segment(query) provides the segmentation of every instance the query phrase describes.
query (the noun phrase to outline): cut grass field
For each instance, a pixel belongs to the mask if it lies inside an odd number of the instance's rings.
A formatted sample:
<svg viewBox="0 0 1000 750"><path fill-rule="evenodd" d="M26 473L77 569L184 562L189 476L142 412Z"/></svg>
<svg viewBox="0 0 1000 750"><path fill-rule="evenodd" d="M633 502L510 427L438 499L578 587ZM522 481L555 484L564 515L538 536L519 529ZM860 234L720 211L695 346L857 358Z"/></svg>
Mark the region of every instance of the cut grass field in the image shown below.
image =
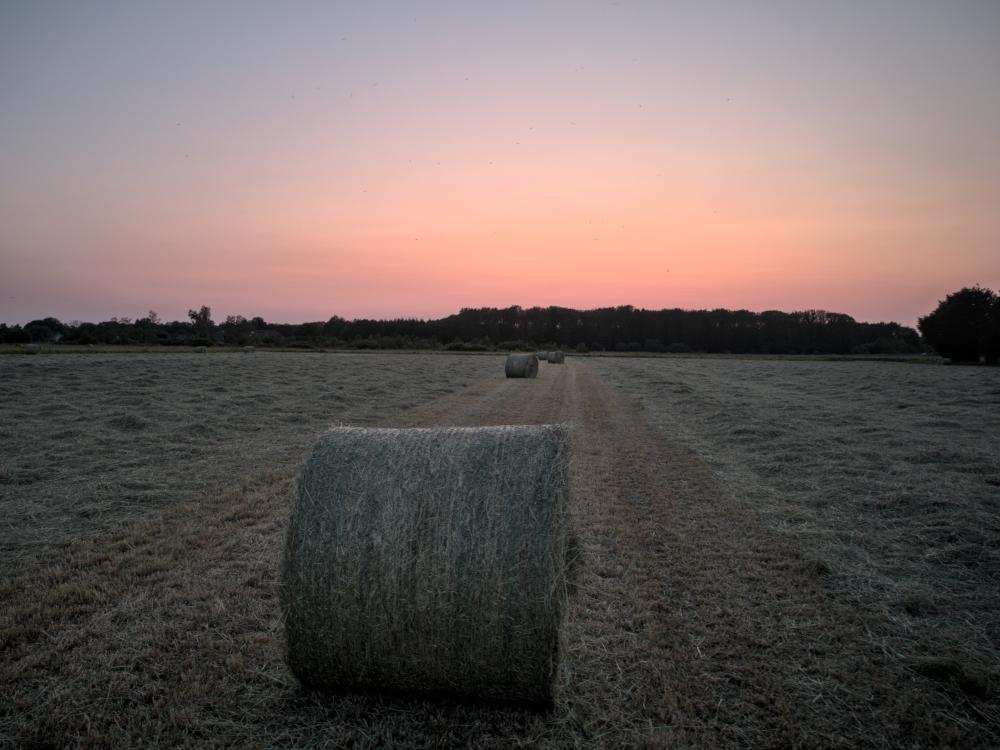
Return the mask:
<svg viewBox="0 0 1000 750"><path fill-rule="evenodd" d="M568 360L564 367L542 368L536 380L507 380L502 357L441 357L447 366L428 375L427 390L396 403L418 360L406 359L397 385L383 385L399 361L388 355L368 362L353 399L370 400L365 387L383 388L386 409L352 403L319 405L320 382L272 405L275 414L303 412L314 415L287 453L278 447L293 431L278 418L210 461L187 466L177 455L158 463L152 440L144 449L163 486L204 469L218 472L117 515L111 507L100 524L46 523L51 532L11 545L0 590L0 742L30 747L73 746L582 747L996 747L1000 734L996 713L995 628L951 662L915 662L917 639L902 626L886 587L858 586L855 560L819 535L797 532L798 507L850 472L801 469L803 485L769 485L776 470L751 463L777 460L758 441L732 442L698 422L715 406L730 429L777 430L765 417L792 397L784 431L803 431L811 419L793 420L810 399L835 412L861 387L828 388L821 372L796 403L797 362L762 362L775 371L712 372L702 360ZM403 426L569 423L572 427L571 511L582 554L567 619L559 698L552 712L362 694L315 694L299 689L283 663L277 575L296 464L324 421ZM834 541L856 540L862 550L898 544L896 536L865 506L850 504L824 523ZM996 627L995 587L982 588L996 560L986 537L978 566L967 566L964 595L983 626ZM885 381L866 404L875 425L908 373L884 373L887 363L863 363L833 379ZM256 381L238 371L249 358L234 354L227 382L245 376L244 390L279 389L304 362L273 364L288 370ZM949 437L950 451L969 454L991 477L989 456L974 452L976 424ZM129 357L110 357L80 381L97 380L92 404ZM131 448L127 442L104 443L82 427L76 439L105 460ZM45 504L72 504L79 487L66 477L45 486ZM726 398L760 381L761 412L726 404ZM227 427L216 406L203 410L204 421L220 426L215 441L238 440L240 427ZM841 442L849 462L855 442L884 453L878 435L848 433ZM5 503L33 502L33 484L6 482ZM981 496L980 532L996 523L996 493ZM992 378L993 372L909 367L943 379L938 401L956 371ZM913 479L927 497L945 491L938 472ZM678 397L706 387L705 401L683 412ZM962 381L963 398L995 394L972 379ZM871 550L871 580L893 575ZM970 612L958 609L941 615L960 628ZM330 367L338 355L300 355ZM848 486L838 502L856 504L856 486ZM352 375L330 370L329 389ZM56 428L42 417L29 424L43 432ZM19 453L17 477L32 461ZM0 404L5 430L13 407ZM23 441L40 441L21 423ZM98 426L107 405L91 413ZM817 508L838 501L820 495Z"/></svg>
<svg viewBox="0 0 1000 750"><path fill-rule="evenodd" d="M891 626L885 633L884 648L924 673L955 681L974 694L996 691L1000 670L1000 607L997 600L1000 557L1000 370L956 367L916 367L895 363L781 361L692 358L596 362L598 372L641 403L646 417L665 433L672 434L703 456L735 499L756 510L768 525L797 542L843 597L880 610ZM1000 725L1000 704L983 706L991 723Z"/></svg>
<svg viewBox="0 0 1000 750"><path fill-rule="evenodd" d="M226 484L239 481L263 468L299 459L321 431L334 423L368 424L483 377L496 366L482 357L423 354L337 354L219 351L206 354L161 352L157 353L103 353L0 357L0 377L4 395L0 413L0 563L26 554L36 545L43 546L100 530L161 505L202 495Z"/></svg>

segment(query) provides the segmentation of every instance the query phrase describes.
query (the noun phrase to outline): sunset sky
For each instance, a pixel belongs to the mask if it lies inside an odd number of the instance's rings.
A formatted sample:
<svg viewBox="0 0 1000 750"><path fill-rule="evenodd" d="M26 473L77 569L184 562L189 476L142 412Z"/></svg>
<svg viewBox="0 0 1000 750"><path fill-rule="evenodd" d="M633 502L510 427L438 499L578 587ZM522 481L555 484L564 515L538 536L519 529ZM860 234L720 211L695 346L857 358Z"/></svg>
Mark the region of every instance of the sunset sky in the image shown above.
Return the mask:
<svg viewBox="0 0 1000 750"><path fill-rule="evenodd" d="M210 305L217 321L232 313L288 323L342 317L439 317L469 306L547 305L834 310L868 321L894 320L911 325L947 293L968 285L1000 286L1000 2L974 2L581 2L471 3L48 2L0 0L0 322L21 323L50 314L68 322L158 312L164 319L184 319L189 308Z"/></svg>

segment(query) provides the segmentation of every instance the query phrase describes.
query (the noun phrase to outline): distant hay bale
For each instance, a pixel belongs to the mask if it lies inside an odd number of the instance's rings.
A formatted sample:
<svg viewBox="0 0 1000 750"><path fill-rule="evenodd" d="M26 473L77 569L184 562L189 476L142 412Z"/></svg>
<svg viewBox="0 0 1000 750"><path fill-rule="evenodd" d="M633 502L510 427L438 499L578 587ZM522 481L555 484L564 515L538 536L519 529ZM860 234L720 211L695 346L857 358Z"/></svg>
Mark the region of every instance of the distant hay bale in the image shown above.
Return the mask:
<svg viewBox="0 0 1000 750"><path fill-rule="evenodd" d="M199 353L207 353L208 351L208 347L203 345L199 345L201 346L195 346L193 350L194 352Z"/></svg>
<svg viewBox="0 0 1000 750"><path fill-rule="evenodd" d="M561 351L548 352L547 361L551 364L564 364L564 353Z"/></svg>
<svg viewBox="0 0 1000 750"><path fill-rule="evenodd" d="M37 343L28 343L23 345L23 349L24 353L29 354L37 354L41 352L42 348L41 344Z"/></svg>
<svg viewBox="0 0 1000 750"><path fill-rule="evenodd" d="M251 345L247 345L242 347L242 351L249 353L253 352L255 351L255 347Z"/></svg>
<svg viewBox="0 0 1000 750"><path fill-rule="evenodd" d="M464 428L420 428L408 429L336 428L322 436L302 469L292 510L284 558L282 594L289 666L306 687L452 694L494 700L551 704L559 654L560 625L567 593L566 432L560 425Z"/></svg>
<svg viewBox="0 0 1000 750"><path fill-rule="evenodd" d="M513 353L508 355L505 365L505 373L507 378L533 378L537 376L538 368L538 359L535 354L525 353Z"/></svg>
<svg viewBox="0 0 1000 750"><path fill-rule="evenodd" d="M536 355L537 358L542 361L547 360L548 356L548 352L537 352Z"/></svg>

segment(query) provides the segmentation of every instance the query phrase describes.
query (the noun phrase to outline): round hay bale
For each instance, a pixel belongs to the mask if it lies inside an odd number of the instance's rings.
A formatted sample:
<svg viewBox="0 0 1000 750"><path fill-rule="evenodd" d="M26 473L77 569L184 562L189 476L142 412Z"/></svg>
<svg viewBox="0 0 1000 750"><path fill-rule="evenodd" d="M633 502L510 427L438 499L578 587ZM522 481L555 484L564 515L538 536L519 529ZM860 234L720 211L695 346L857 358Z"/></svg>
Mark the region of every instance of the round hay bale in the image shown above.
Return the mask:
<svg viewBox="0 0 1000 750"><path fill-rule="evenodd" d="M508 355L505 365L505 373L507 378L533 378L537 376L538 368L538 359L535 354L527 353L513 353Z"/></svg>
<svg viewBox="0 0 1000 750"><path fill-rule="evenodd" d="M193 350L194 352L199 353L207 353L208 351L208 347L203 345L199 345L201 346L195 346Z"/></svg>
<svg viewBox="0 0 1000 750"><path fill-rule="evenodd" d="M550 364L564 364L564 353L561 351L556 351L554 352L549 352L547 359Z"/></svg>
<svg viewBox="0 0 1000 750"><path fill-rule="evenodd" d="M247 345L242 347L242 351L244 352L251 353L255 351L255 347L251 345Z"/></svg>
<svg viewBox="0 0 1000 750"><path fill-rule="evenodd" d="M409 693L451 694L493 700L551 704L558 662L560 628L567 588L566 433L560 425L414 429L335 428L321 437L299 476L285 549L282 593L289 667L305 686L324 689L354 688Z"/></svg>
<svg viewBox="0 0 1000 750"><path fill-rule="evenodd" d="M42 348L41 344L37 343L28 343L23 345L23 349L24 353L29 354L37 354L41 352Z"/></svg>
<svg viewBox="0 0 1000 750"><path fill-rule="evenodd" d="M536 355L537 358L542 361L547 360L548 356L548 352L537 352Z"/></svg>

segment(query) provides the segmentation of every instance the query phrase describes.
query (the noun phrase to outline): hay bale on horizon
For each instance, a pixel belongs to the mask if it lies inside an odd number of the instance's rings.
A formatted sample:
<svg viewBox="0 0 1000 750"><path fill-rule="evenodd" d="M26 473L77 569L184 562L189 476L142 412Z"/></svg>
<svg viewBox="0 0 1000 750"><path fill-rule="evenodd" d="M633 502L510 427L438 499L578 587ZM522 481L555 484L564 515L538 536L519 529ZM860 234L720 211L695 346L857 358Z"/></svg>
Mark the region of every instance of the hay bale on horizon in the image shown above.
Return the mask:
<svg viewBox="0 0 1000 750"><path fill-rule="evenodd" d="M537 358L542 361L547 360L548 356L548 352L537 352L536 355Z"/></svg>
<svg viewBox="0 0 1000 750"><path fill-rule="evenodd" d="M242 347L242 351L247 353L251 353L255 351L255 347L251 345L247 345Z"/></svg>
<svg viewBox="0 0 1000 750"><path fill-rule="evenodd" d="M208 351L208 347L203 345L199 345L194 347L193 351L197 353L207 353Z"/></svg>
<svg viewBox="0 0 1000 750"><path fill-rule="evenodd" d="M23 345L23 349L24 353L29 354L37 354L41 352L42 348L41 344L37 343L28 343Z"/></svg>
<svg viewBox="0 0 1000 750"><path fill-rule="evenodd" d="M564 364L564 353L561 351L548 352L547 361L551 364Z"/></svg>
<svg viewBox="0 0 1000 750"><path fill-rule="evenodd" d="M567 589L566 431L559 425L462 428L335 428L321 437L299 476L285 549L282 594L289 667L305 686L323 689L355 688L408 693L451 694L493 700L548 704L552 701L560 647L560 629Z"/></svg>
<svg viewBox="0 0 1000 750"><path fill-rule="evenodd" d="M505 373L507 378L533 378L537 376L538 368L538 359L536 355L531 353L512 353L507 356L505 367Z"/></svg>

